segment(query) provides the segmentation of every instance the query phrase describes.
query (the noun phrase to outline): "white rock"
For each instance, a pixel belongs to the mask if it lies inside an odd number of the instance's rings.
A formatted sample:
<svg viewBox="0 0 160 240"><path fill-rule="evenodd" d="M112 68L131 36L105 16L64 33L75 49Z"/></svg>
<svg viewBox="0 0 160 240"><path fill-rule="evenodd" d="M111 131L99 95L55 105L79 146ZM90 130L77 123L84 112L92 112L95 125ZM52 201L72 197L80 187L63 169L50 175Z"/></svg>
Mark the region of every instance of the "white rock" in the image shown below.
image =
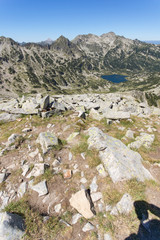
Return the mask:
<svg viewBox="0 0 160 240"><path fill-rule="evenodd" d="M36 191L39 195L39 196L43 196L47 194L48 193L48 189L46 184L46 180L42 180L44 181L37 183L39 184L33 185L33 182L29 184L31 184L31 186L30 186L32 190Z"/></svg>
<svg viewBox="0 0 160 240"><path fill-rule="evenodd" d="M134 139L134 132L131 130L127 130L126 134L125 135L127 138Z"/></svg>
<svg viewBox="0 0 160 240"><path fill-rule="evenodd" d="M73 225L77 223L80 217L81 219L82 215L78 213L72 216L72 223L71 224Z"/></svg>
<svg viewBox="0 0 160 240"><path fill-rule="evenodd" d="M102 199L102 193L100 192L95 192L97 193L92 193L91 196L93 202L95 202L101 199Z"/></svg>
<svg viewBox="0 0 160 240"><path fill-rule="evenodd" d="M89 223L86 223L82 229L83 233L84 232L90 231L94 229L94 226L92 224L88 222Z"/></svg>
<svg viewBox="0 0 160 240"><path fill-rule="evenodd" d="M39 153L39 149L37 147L36 150L30 153L29 152L29 157L33 158L37 156L36 155Z"/></svg>
<svg viewBox="0 0 160 240"><path fill-rule="evenodd" d="M46 164L42 163L36 163L34 166L34 167L31 172L27 175L27 178L29 178L33 176L36 177L40 175L44 174L45 170L47 166Z"/></svg>
<svg viewBox="0 0 160 240"><path fill-rule="evenodd" d="M104 233L104 240L112 240L112 236L111 238L110 234L106 233L105 235Z"/></svg>
<svg viewBox="0 0 160 240"><path fill-rule="evenodd" d="M96 182L97 182L97 178L96 175L93 179L91 184L90 185L91 194L93 192L96 192L98 188L98 186Z"/></svg>
<svg viewBox="0 0 160 240"><path fill-rule="evenodd" d="M54 209L56 213L59 213L61 209L61 204L56 204L58 205L55 205Z"/></svg>
<svg viewBox="0 0 160 240"><path fill-rule="evenodd" d="M26 192L27 186L27 184L28 183L24 182L22 183L21 183L18 189L18 194L21 198Z"/></svg>
<svg viewBox="0 0 160 240"><path fill-rule="evenodd" d="M116 206L119 213L122 214L128 215L132 210L133 206L133 201L131 197L128 193L125 193L121 199L117 204Z"/></svg>
<svg viewBox="0 0 160 240"><path fill-rule="evenodd" d="M23 172L22 175L23 176L25 176L29 170L29 165L25 164L21 167Z"/></svg>
<svg viewBox="0 0 160 240"><path fill-rule="evenodd" d="M71 152L69 152L69 161L71 161L73 156Z"/></svg>

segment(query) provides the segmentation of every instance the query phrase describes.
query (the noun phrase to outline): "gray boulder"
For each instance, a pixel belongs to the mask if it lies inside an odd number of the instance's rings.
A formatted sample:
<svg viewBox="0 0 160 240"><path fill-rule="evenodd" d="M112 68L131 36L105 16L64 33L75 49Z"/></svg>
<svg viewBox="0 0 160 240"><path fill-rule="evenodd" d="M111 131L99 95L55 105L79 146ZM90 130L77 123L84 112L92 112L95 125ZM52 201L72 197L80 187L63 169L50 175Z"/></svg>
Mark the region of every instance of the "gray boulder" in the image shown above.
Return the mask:
<svg viewBox="0 0 160 240"><path fill-rule="evenodd" d="M18 216L20 215L5 212L1 212L3 213L0 213L0 239L3 240L18 240L22 239L23 236L25 232L25 227L24 222L21 216Z"/></svg>
<svg viewBox="0 0 160 240"><path fill-rule="evenodd" d="M116 120L117 119L129 119L130 117L130 113L129 112L117 111L111 110L106 111L103 115L103 117L110 119Z"/></svg>
<svg viewBox="0 0 160 240"><path fill-rule="evenodd" d="M16 114L2 113L0 115L0 121L7 122L11 121L15 121L16 119L20 117L20 115Z"/></svg>
<svg viewBox="0 0 160 240"><path fill-rule="evenodd" d="M53 146L57 146L58 144L58 139L53 133L47 132L44 132L40 133L36 141L36 142L40 144L42 148L43 154L47 153Z"/></svg>
<svg viewBox="0 0 160 240"><path fill-rule="evenodd" d="M99 129L95 127L92 127L88 129L88 133L89 137L88 139L89 149L94 148L98 150L99 152L99 156L105 168L109 174L111 178L114 183L124 180L128 180L134 178L135 178L139 181L143 181L146 179L153 179L152 175L150 173L142 164L142 159L139 153L135 152L131 150L119 140L105 134Z"/></svg>
<svg viewBox="0 0 160 240"><path fill-rule="evenodd" d="M111 213L111 215L115 215L122 214L127 215L132 211L133 205L133 201L131 196L127 193L125 193L121 199L112 210Z"/></svg>
<svg viewBox="0 0 160 240"><path fill-rule="evenodd" d="M38 196L43 196L47 194L48 194L48 189L46 184L46 180L43 181L38 183L39 184L33 185L33 182L31 183L30 184L31 189L35 191L40 195Z"/></svg>

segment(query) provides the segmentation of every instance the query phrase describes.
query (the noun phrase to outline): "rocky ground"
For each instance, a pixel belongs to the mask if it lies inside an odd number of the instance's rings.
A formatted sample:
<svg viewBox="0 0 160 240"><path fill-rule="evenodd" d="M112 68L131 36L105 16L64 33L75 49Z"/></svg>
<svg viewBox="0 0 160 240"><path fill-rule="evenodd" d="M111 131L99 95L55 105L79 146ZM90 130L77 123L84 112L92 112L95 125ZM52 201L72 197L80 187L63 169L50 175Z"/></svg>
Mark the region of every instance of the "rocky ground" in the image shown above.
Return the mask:
<svg viewBox="0 0 160 240"><path fill-rule="evenodd" d="M131 93L101 94L93 94L44 97L39 94L37 97L5 100L1 99L0 108L0 198L1 202L0 225L0 239L39 239L91 240L97 239L101 240L150 239L148 235L158 236L160 207L159 199L160 195L160 150L159 146L160 134L160 108L149 107L144 95L138 92Z"/></svg>

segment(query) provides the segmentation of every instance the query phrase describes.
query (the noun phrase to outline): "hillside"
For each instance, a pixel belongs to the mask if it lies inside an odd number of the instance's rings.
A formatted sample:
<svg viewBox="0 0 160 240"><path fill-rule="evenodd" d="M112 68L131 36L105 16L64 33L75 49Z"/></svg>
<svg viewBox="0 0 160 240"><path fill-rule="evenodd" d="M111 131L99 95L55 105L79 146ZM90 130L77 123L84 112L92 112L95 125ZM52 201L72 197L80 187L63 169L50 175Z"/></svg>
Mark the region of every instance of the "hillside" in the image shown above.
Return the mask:
<svg viewBox="0 0 160 240"><path fill-rule="evenodd" d="M70 41L63 36L61 36L55 41L50 41L49 44L39 43L31 43L17 44L14 40L0 36L0 91L1 95L12 95L26 93L35 93L41 91L51 91L54 93L69 93L91 91L106 91L104 92L115 91L120 88L122 91L135 89L146 90L155 89L159 86L160 58L160 46L149 44L135 40L126 39L111 32L109 33L98 36L91 34L77 36L74 40ZM128 80L127 84L120 84L117 86L106 81L100 78L100 75L116 73L126 74L128 76Z"/></svg>
<svg viewBox="0 0 160 240"><path fill-rule="evenodd" d="M38 240L123 240L144 239L151 234L154 239L159 239L160 195L160 160L159 156L160 150L159 144L160 138L160 109L149 105L144 93L133 91L124 93L64 95L44 96L38 94L34 97L25 97L7 100L1 99L0 106L0 209L4 210L0 214L0 239L5 240L11 239ZM76 48L73 44L73 52Z"/></svg>

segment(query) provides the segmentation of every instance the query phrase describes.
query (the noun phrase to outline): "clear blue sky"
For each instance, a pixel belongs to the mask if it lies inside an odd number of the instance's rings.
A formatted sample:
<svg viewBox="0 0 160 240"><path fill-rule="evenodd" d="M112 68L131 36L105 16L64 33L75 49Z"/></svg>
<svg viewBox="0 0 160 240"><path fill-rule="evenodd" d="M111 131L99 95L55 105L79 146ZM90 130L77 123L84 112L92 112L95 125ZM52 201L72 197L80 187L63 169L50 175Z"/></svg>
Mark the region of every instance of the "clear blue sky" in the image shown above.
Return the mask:
<svg viewBox="0 0 160 240"><path fill-rule="evenodd" d="M50 38L54 40L61 35L71 39L80 34L86 34L91 33L99 35L112 31L119 35L122 35L131 39L150 40L160 40L160 0L0 0L0 36L10 37L19 42L26 41L26 42L33 41L41 41Z"/></svg>

